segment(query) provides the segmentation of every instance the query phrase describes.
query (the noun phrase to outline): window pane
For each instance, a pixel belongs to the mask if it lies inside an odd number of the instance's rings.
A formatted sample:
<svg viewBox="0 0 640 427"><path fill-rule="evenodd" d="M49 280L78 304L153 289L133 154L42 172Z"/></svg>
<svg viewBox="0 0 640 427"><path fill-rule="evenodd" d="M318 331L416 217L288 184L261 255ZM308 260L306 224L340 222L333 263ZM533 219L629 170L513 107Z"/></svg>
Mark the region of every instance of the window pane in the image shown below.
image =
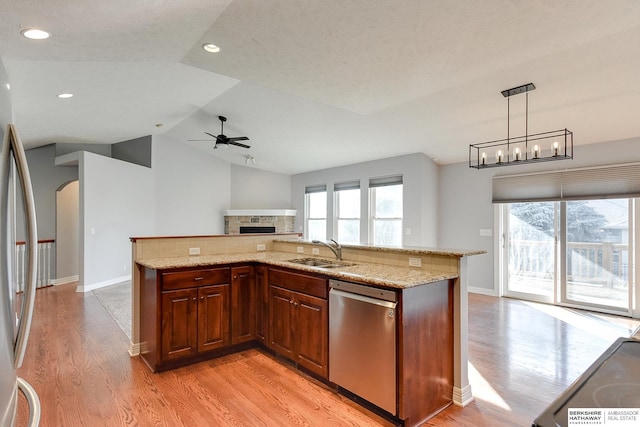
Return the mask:
<svg viewBox="0 0 640 427"><path fill-rule="evenodd" d="M353 189L351 190L344 190L336 192L337 196L338 208L337 216L340 218L360 218L360 189Z"/></svg>
<svg viewBox="0 0 640 427"><path fill-rule="evenodd" d="M629 282L629 199L605 199L603 200L577 201L567 201L567 282L566 286L567 300L624 308L628 308Z"/></svg>
<svg viewBox="0 0 640 427"><path fill-rule="evenodd" d="M396 185L394 186L374 187L375 195L375 218L402 218L403 210L403 185Z"/></svg>
<svg viewBox="0 0 640 427"><path fill-rule="evenodd" d="M319 192L315 193L308 194L308 206L309 210L308 214L308 218L326 218L327 200L327 192Z"/></svg>
<svg viewBox="0 0 640 427"><path fill-rule="evenodd" d="M360 223L359 219L357 220L338 220L338 238L337 240L341 243L360 243Z"/></svg>
<svg viewBox="0 0 640 427"><path fill-rule="evenodd" d="M548 298L553 298L555 264L554 260L555 228L554 220L555 216L555 207L554 202L532 202L528 203L515 203L510 205L509 229L508 233L509 245L508 290L518 292L544 296Z"/></svg>
<svg viewBox="0 0 640 427"><path fill-rule="evenodd" d="M402 224L401 220L374 220L374 245L393 246L400 246L402 243L402 236L401 232Z"/></svg>
<svg viewBox="0 0 640 427"><path fill-rule="evenodd" d="M326 240L326 220L322 220L308 220L308 240Z"/></svg>

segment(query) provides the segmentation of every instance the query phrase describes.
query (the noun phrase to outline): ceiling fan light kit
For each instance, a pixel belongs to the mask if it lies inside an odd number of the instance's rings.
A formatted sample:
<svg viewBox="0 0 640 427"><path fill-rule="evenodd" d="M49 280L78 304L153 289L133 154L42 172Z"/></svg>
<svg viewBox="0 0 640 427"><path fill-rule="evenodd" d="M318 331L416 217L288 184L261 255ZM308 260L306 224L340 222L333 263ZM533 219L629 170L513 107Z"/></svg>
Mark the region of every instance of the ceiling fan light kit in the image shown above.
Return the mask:
<svg viewBox="0 0 640 427"><path fill-rule="evenodd" d="M573 132L565 129L533 134L528 134L528 93L536 88L533 83L523 85L502 91L502 95L507 98L507 138L469 145L469 167L478 169L550 161L573 159ZM510 137L510 97L525 92L526 103L525 122L525 135L516 137Z"/></svg>

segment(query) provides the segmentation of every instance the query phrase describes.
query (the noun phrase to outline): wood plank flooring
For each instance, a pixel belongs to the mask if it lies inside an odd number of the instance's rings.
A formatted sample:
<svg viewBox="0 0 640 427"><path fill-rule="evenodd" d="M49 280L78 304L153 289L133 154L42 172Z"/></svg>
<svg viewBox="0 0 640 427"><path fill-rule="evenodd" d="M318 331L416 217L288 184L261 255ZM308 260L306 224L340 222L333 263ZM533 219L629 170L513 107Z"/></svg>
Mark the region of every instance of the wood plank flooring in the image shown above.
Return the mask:
<svg viewBox="0 0 640 427"><path fill-rule="evenodd" d="M288 365L258 350L251 350L164 373L154 374L137 358L129 358L127 337L93 295L76 293L74 284L42 289L37 292L35 313L27 355L18 375L29 381L39 394L42 405L42 426L391 426L391 424ZM466 408L450 407L428 422L426 426L526 426L619 336L629 336L640 324L635 320L512 300L470 294L470 344L471 382L476 400ZM25 403L22 397L17 426L26 425Z"/></svg>

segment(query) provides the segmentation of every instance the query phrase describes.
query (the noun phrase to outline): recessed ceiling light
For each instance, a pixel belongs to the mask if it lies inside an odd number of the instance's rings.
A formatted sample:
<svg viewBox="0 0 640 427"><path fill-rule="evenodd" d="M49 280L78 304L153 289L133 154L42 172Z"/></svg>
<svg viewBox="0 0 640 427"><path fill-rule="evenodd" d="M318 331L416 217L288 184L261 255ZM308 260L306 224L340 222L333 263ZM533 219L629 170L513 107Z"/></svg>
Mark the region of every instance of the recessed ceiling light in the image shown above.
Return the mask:
<svg viewBox="0 0 640 427"><path fill-rule="evenodd" d="M207 43L202 46L204 50L210 53L216 53L220 51L220 47L219 47L216 45L211 43Z"/></svg>
<svg viewBox="0 0 640 427"><path fill-rule="evenodd" d="M45 39L49 37L51 35L47 32L39 29L26 29L20 32L25 37L30 39L39 40Z"/></svg>
<svg viewBox="0 0 640 427"><path fill-rule="evenodd" d="M9 83L6 83L6 87L9 91L11 88Z"/></svg>
<svg viewBox="0 0 640 427"><path fill-rule="evenodd" d="M72 97L75 96L71 93L61 93L57 95L59 99L60 98L63 99L67 99Z"/></svg>

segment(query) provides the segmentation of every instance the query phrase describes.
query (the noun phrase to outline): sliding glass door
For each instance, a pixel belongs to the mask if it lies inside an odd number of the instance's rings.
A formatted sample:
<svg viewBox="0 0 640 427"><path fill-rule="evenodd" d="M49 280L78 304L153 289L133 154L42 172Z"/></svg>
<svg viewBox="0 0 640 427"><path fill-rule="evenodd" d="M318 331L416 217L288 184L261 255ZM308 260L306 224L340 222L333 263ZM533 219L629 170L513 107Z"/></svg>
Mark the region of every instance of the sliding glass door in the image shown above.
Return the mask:
<svg viewBox="0 0 640 427"><path fill-rule="evenodd" d="M558 211L556 202L527 202L506 205L505 249L507 261L506 266L506 280L505 295L539 301L553 302L557 272L556 259L556 236Z"/></svg>
<svg viewBox="0 0 640 427"><path fill-rule="evenodd" d="M503 294L507 296L595 309L610 312L631 313L633 273L633 238L632 225L633 199L599 199L558 202L533 202L504 204L503 217L504 250L503 255Z"/></svg>
<svg viewBox="0 0 640 427"><path fill-rule="evenodd" d="M564 278L562 290L562 301L582 305L627 310L630 302L630 266L632 261L630 257L630 199L604 199L603 200L573 201L566 201L566 243L563 251L566 255L566 274Z"/></svg>

